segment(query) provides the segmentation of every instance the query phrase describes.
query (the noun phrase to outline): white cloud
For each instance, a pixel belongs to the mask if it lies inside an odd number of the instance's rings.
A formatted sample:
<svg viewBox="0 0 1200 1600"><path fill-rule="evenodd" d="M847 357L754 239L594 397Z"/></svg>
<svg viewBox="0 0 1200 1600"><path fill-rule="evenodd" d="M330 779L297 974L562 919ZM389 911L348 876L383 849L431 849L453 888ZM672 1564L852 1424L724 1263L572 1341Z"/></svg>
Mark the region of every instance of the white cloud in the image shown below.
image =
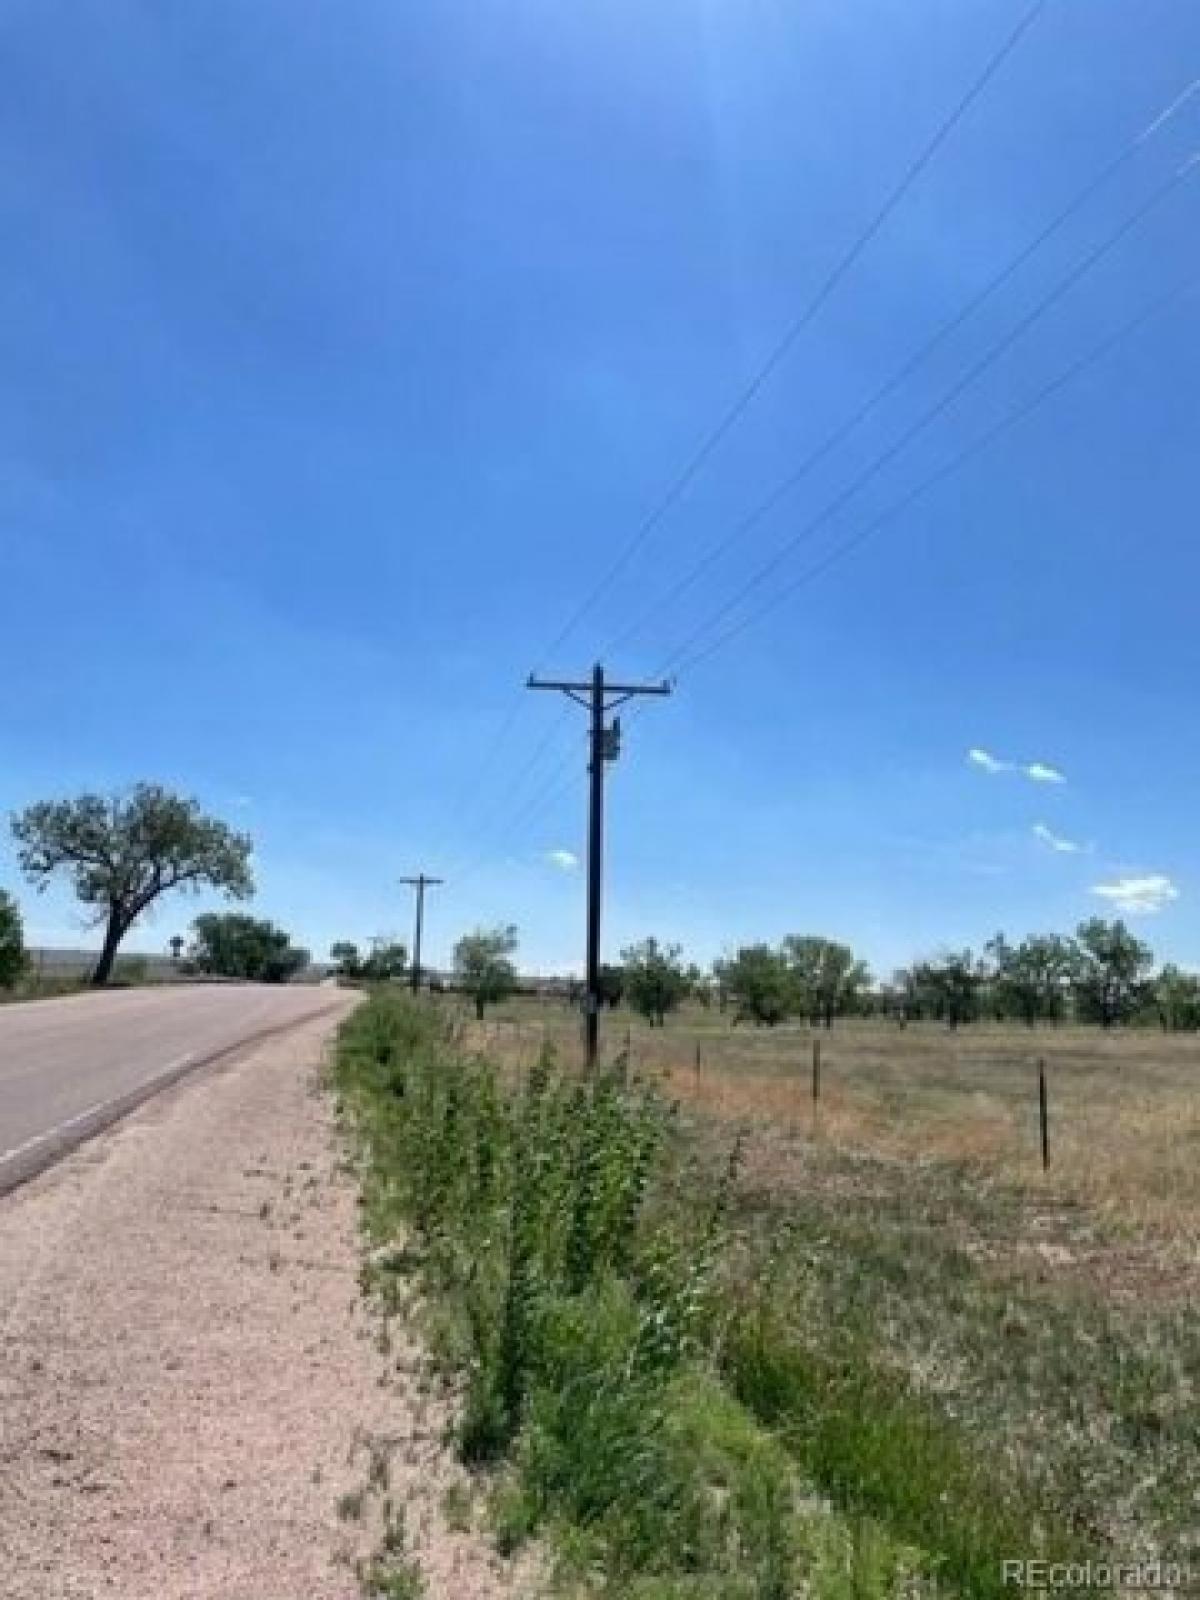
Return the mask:
<svg viewBox="0 0 1200 1600"><path fill-rule="evenodd" d="M967 762L990 774L1018 772L1035 783L1062 784L1066 782L1064 774L1056 768L1043 762L1035 762L1024 764L1001 758L980 747L973 747L967 751Z"/></svg>
<svg viewBox="0 0 1200 1600"><path fill-rule="evenodd" d="M1013 769L1013 763L1000 760L982 748L974 747L967 752L967 760L987 772L994 773L1009 771Z"/></svg>
<svg viewBox="0 0 1200 1600"><path fill-rule="evenodd" d="M564 872L572 872L579 866L579 860L576 854L564 848L557 848L546 852L544 859L548 862Z"/></svg>
<svg viewBox="0 0 1200 1600"><path fill-rule="evenodd" d="M1062 836L1057 835L1044 823L1039 822L1033 825L1032 832L1040 840L1056 852L1073 854L1083 852L1085 847L1078 843Z"/></svg>
<svg viewBox="0 0 1200 1600"><path fill-rule="evenodd" d="M1123 877L1110 883L1093 885L1091 892L1106 900L1118 910L1132 914L1152 914L1160 911L1180 897L1180 892L1167 875L1153 874L1140 877Z"/></svg>

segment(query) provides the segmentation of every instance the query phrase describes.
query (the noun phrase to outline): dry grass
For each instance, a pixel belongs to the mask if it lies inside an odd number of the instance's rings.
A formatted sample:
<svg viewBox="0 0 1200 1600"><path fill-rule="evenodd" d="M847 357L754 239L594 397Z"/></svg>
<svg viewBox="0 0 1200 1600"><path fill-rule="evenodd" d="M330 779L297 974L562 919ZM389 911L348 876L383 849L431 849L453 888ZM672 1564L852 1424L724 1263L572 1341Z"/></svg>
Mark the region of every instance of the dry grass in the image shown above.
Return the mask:
<svg viewBox="0 0 1200 1600"><path fill-rule="evenodd" d="M991 1177L1088 1204L1117 1230L1144 1232L1192 1253L1200 1242L1200 1037L1145 1030L1113 1032L1077 1027L970 1026L954 1032L940 1026L843 1022L829 1032L792 1024L775 1029L734 1028L717 1014L693 1010L656 1031L621 1012L606 1020L608 1054L630 1042L634 1070L661 1079L675 1098L723 1121L889 1158L970 1163ZM545 1036L568 1056L578 1050L578 1021L561 1007L518 1001L485 1026L488 1045L515 1064L530 1057ZM1037 1078L1037 1059L1045 1060L1049 1087L1051 1167L1047 1181L1041 1171ZM817 1106L812 1099L813 1041L821 1050L821 1095Z"/></svg>
<svg viewBox="0 0 1200 1600"><path fill-rule="evenodd" d="M849 1023L815 1035L806 1025L754 1030L695 1008L656 1031L621 1012L603 1018L604 1054L610 1061L628 1046L631 1071L660 1082L681 1108L680 1133L702 1167L720 1171L736 1129L743 1135L731 1279L749 1296L768 1274L788 1336L819 1355L853 1349L868 1368L899 1378L911 1394L935 1406L964 1441L1034 1483L1047 1513L1067 1520L1095 1552L1200 1559L1194 1483L1200 1424L1200 1038L1139 1031L981 1026L952 1033L942 1027ZM468 1035L519 1073L548 1038L567 1062L580 1060L579 1019L563 1007L520 1001ZM1051 1113L1051 1170L1041 1171L1037 1086L1038 1057L1046 1061ZM822 1094L815 1108L810 1087L814 1040L822 1053Z"/></svg>

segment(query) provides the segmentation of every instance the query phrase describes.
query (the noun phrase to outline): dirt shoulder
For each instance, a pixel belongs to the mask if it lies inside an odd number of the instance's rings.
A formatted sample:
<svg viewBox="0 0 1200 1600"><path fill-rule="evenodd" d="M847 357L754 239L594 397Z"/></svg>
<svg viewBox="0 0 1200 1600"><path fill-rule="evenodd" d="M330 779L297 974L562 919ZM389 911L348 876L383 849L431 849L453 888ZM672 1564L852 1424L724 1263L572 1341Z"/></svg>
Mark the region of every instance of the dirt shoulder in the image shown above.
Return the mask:
<svg viewBox="0 0 1200 1600"><path fill-rule="evenodd" d="M385 1478L431 1600L511 1596L516 1588L479 1538L447 1528L440 1505L457 1476L440 1443L445 1419L406 1370L413 1352L380 1353L359 1293L354 1186L341 1171L329 1099L318 1090L319 1062L334 1023L324 1018L267 1043L166 1093L35 1181L0 1200L0 1559L10 1600L293 1600L347 1600L361 1593L353 1566L379 1539L375 1498L360 1494L369 1477Z"/></svg>

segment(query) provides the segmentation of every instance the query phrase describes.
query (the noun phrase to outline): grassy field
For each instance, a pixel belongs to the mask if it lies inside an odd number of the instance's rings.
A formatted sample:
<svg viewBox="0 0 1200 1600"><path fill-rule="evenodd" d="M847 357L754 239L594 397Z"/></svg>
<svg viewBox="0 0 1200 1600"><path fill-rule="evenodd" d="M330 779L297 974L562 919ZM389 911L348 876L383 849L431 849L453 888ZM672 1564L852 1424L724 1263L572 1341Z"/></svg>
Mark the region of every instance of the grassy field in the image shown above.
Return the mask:
<svg viewBox="0 0 1200 1600"><path fill-rule="evenodd" d="M611 1058L629 1045L633 1069L664 1084L671 1094L701 1113L765 1134L898 1159L969 1164L985 1176L1092 1206L1118 1229L1151 1232L1193 1254L1200 1241L1200 1036L1150 1030L974 1025L951 1031L940 1025L845 1022L828 1031L791 1023L777 1028L733 1027L719 1012L695 1008L656 1030L622 1010L604 1017L605 1052ZM530 1058L547 1038L567 1062L579 1061L579 1019L561 1005L520 999L493 1012L485 1036L511 1061ZM1049 1097L1051 1170L1042 1180L1036 1063L1046 1064ZM821 1049L821 1097L815 1109L812 1096L813 1042Z"/></svg>
<svg viewBox="0 0 1200 1600"><path fill-rule="evenodd" d="M1008 1468L1098 1556L1200 1561L1200 1042L1189 1035L1093 1030L843 1024L821 1034L821 1096L812 1099L812 1030L732 1028L718 1013L696 1010L657 1031L620 1012L604 1017L606 1056L628 1047L631 1066L678 1104L684 1135L716 1175L735 1136L741 1139L742 1164L734 1202L736 1242L725 1265L734 1294L772 1274L773 1312L796 1347L812 1354L854 1347L865 1370L899 1384L897 1395L929 1402L970 1450ZM483 1029L488 1048L516 1071L549 1039L566 1062L579 1061L578 1019L559 1007L521 1001L502 1008ZM1037 1058L1046 1060L1050 1108L1050 1171L1042 1172L1037 1105ZM838 1497L890 1519L889 1490L871 1491L853 1475Z"/></svg>
<svg viewBox="0 0 1200 1600"><path fill-rule="evenodd" d="M373 1245L405 1240L394 1259L401 1278L415 1278L441 1366L466 1384L462 1453L486 1466L492 1521L503 1545L543 1534L561 1555L564 1592L668 1597L1004 1593L1003 1560L1049 1556L1200 1564L1200 1271L1196 1257L1196 1042L1154 1035L848 1026L822 1035L822 1096L812 1105L810 1031L733 1029L701 1010L654 1031L620 1013L605 1018L606 1064L628 1047L629 1060L588 1089L580 1081L578 1019L560 1006L514 1002L478 1026L451 1003L413 1010L386 996L358 1015L343 1049L340 1083L365 1149L365 1215ZM1053 1120L1052 1169L1041 1172L1034 1062L1047 1060Z"/></svg>

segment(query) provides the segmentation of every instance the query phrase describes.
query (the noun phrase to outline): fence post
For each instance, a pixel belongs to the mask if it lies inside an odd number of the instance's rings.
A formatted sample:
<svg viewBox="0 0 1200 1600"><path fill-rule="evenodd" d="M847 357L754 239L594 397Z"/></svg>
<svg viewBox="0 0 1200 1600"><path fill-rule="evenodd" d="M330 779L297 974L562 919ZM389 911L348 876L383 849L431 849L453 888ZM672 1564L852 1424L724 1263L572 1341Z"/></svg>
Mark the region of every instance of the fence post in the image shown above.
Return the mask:
<svg viewBox="0 0 1200 1600"><path fill-rule="evenodd" d="M815 1107L820 1098L821 1078L821 1042L819 1037L812 1040L812 1098Z"/></svg>
<svg viewBox="0 0 1200 1600"><path fill-rule="evenodd" d="M695 1046L694 1068L696 1081L699 1082L701 1075L702 1058L701 1045L698 1040Z"/></svg>
<svg viewBox="0 0 1200 1600"><path fill-rule="evenodd" d="M1049 1139L1047 1083L1044 1057L1038 1059L1038 1081L1041 1154L1043 1171L1047 1172L1049 1168Z"/></svg>

